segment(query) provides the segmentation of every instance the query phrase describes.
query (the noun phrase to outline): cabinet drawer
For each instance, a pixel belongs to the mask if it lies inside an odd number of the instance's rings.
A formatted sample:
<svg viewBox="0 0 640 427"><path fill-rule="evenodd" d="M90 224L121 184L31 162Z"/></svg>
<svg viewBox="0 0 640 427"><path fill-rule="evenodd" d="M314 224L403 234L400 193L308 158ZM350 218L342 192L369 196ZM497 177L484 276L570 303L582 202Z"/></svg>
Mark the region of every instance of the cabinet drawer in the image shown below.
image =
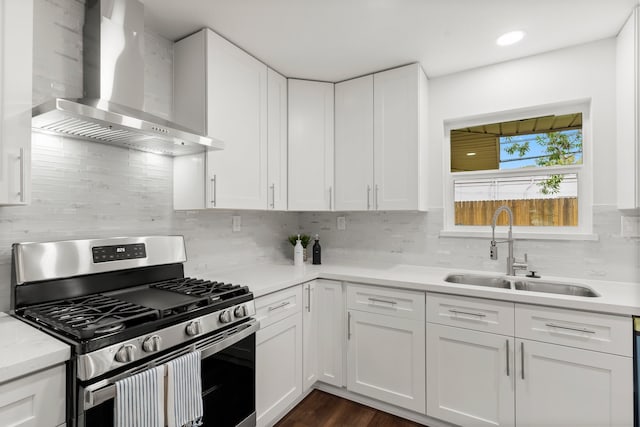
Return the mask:
<svg viewBox="0 0 640 427"><path fill-rule="evenodd" d="M255 300L256 312L256 318L260 323L261 330L267 326L301 311L302 299L302 285L298 285L287 289L260 297Z"/></svg>
<svg viewBox="0 0 640 427"><path fill-rule="evenodd" d="M514 336L514 303L499 301L485 300L473 298L429 293L426 298L427 312L427 321L429 322L481 331Z"/></svg>
<svg viewBox="0 0 640 427"><path fill-rule="evenodd" d="M425 315L425 294L420 292L354 284L347 283L347 303L348 309L383 314L424 321Z"/></svg>
<svg viewBox="0 0 640 427"><path fill-rule="evenodd" d="M632 356L632 321L631 317L618 316L546 307L532 306L521 304L515 304L515 316L516 336L533 340L541 341L625 356Z"/></svg>

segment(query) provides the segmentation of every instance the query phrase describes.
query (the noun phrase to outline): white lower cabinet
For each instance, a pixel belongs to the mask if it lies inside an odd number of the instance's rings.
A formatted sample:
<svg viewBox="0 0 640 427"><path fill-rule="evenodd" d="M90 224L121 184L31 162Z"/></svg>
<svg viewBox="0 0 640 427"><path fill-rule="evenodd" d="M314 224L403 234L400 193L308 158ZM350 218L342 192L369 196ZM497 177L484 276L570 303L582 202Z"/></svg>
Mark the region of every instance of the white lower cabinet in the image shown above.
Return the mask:
<svg viewBox="0 0 640 427"><path fill-rule="evenodd" d="M318 379L318 322L317 302L316 300L317 286L316 281L312 281L307 283L303 284L303 356L303 391L307 391Z"/></svg>
<svg viewBox="0 0 640 427"><path fill-rule="evenodd" d="M266 313L260 322L269 325L262 328L256 333L256 401L257 427L270 426L278 418L283 415L284 411L302 395L302 361L303 341L302 336L303 324L302 313L298 305L300 298L300 286L256 299L256 311ZM270 323L270 317L278 320ZM288 307L297 307L292 310Z"/></svg>
<svg viewBox="0 0 640 427"><path fill-rule="evenodd" d="M344 387L344 383L345 327L345 309L343 287L342 282L318 279L315 283L315 292L311 297L315 296L315 307L318 319L317 328L317 366L318 380L337 387Z"/></svg>
<svg viewBox="0 0 640 427"><path fill-rule="evenodd" d="M379 314L378 310L387 306L396 307L398 300L422 299L422 305L424 309L424 293L370 287L371 292L367 294L368 306L363 306L362 299L356 297L363 293L346 291L349 296L347 318L347 389L400 407L425 414L425 333L424 310L416 313L416 318L407 318L404 312L391 315ZM371 309L370 311L358 311L354 307L364 310ZM362 289L359 284L352 287ZM397 294L390 296L389 291ZM380 289L380 295L375 294Z"/></svg>
<svg viewBox="0 0 640 427"><path fill-rule="evenodd" d="M515 421L514 390L515 381L514 348L515 339L512 337L429 323L427 327L427 415L463 426L513 426Z"/></svg>
<svg viewBox="0 0 640 427"><path fill-rule="evenodd" d="M633 425L633 371L632 358L534 341L517 339L516 348L518 365L516 379L516 418L518 427L572 426L577 427L620 427Z"/></svg>
<svg viewBox="0 0 640 427"><path fill-rule="evenodd" d="M15 427L52 427L64 425L65 420L66 378L64 365L59 365L0 385L0 425Z"/></svg>

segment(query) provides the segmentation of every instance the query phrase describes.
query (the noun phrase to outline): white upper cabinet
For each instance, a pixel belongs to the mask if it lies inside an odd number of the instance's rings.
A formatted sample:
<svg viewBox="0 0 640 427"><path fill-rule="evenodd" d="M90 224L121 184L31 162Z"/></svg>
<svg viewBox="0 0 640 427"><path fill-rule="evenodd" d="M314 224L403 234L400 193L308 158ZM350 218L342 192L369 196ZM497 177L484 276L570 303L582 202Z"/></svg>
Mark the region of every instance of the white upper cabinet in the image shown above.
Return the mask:
<svg viewBox="0 0 640 427"><path fill-rule="evenodd" d="M294 211L324 211L333 210L334 121L334 85L330 83L289 79L288 84L289 131L288 148L288 209Z"/></svg>
<svg viewBox="0 0 640 427"><path fill-rule="evenodd" d="M373 113L374 96L373 85L373 74L339 83L335 85L335 206L338 211L363 211L373 209L372 193L374 188Z"/></svg>
<svg viewBox="0 0 640 427"><path fill-rule="evenodd" d="M176 43L175 47L176 67L174 71L174 112L176 121L226 143L223 151L210 151L206 153L204 182L184 183L183 177L200 176L199 169L181 170L200 155L179 159L174 163L175 193L188 190L189 194L175 194L174 199L176 209L214 208L243 209L267 209L267 107L267 66L210 30L206 29Z"/></svg>
<svg viewBox="0 0 640 427"><path fill-rule="evenodd" d="M636 8L617 37L616 62L617 111L617 192L618 208L625 210L635 210L640 209L640 91L640 71L639 67L640 55L640 10Z"/></svg>
<svg viewBox="0 0 640 427"><path fill-rule="evenodd" d="M426 210L426 189L427 109L427 79L419 63L406 66L374 74L374 187L375 210Z"/></svg>
<svg viewBox="0 0 640 427"><path fill-rule="evenodd" d="M268 156L268 196L268 210L287 210L287 204L287 83L286 78L273 70L268 68L267 96L268 100L268 146L267 150Z"/></svg>
<svg viewBox="0 0 640 427"><path fill-rule="evenodd" d="M426 165L427 79L418 63L336 84L336 149L335 168L336 210L356 211L371 210L426 210Z"/></svg>
<svg viewBox="0 0 640 427"><path fill-rule="evenodd" d="M31 123L32 91L33 21L33 0L0 0L0 205L24 205L29 203L30 195Z"/></svg>

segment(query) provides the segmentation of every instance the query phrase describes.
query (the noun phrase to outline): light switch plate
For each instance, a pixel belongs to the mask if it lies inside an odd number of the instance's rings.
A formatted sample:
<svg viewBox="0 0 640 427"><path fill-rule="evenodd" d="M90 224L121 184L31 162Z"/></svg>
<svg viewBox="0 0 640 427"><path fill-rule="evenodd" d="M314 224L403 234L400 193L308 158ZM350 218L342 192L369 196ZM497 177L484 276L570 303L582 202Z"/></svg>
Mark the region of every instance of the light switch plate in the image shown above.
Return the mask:
<svg viewBox="0 0 640 427"><path fill-rule="evenodd" d="M241 216L232 216L232 231L235 232L240 232L241 230Z"/></svg>
<svg viewBox="0 0 640 427"><path fill-rule="evenodd" d="M346 218L343 216L339 216L341 217L337 217L337 229L342 231L345 230L346 230Z"/></svg>

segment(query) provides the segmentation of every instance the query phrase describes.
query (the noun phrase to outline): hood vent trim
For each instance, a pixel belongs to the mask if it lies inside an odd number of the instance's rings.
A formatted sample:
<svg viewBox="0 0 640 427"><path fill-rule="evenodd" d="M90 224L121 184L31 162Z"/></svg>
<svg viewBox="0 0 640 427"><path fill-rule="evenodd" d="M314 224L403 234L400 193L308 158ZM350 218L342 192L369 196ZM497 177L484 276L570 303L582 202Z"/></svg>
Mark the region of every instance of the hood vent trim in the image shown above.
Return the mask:
<svg viewBox="0 0 640 427"><path fill-rule="evenodd" d="M32 126L34 130L44 133L97 142L158 154L173 156L201 153L210 150L219 150L224 148L224 142L196 134L181 126L142 112L135 111L123 106L102 100L79 99L75 100L71 99L57 98L33 108Z"/></svg>

